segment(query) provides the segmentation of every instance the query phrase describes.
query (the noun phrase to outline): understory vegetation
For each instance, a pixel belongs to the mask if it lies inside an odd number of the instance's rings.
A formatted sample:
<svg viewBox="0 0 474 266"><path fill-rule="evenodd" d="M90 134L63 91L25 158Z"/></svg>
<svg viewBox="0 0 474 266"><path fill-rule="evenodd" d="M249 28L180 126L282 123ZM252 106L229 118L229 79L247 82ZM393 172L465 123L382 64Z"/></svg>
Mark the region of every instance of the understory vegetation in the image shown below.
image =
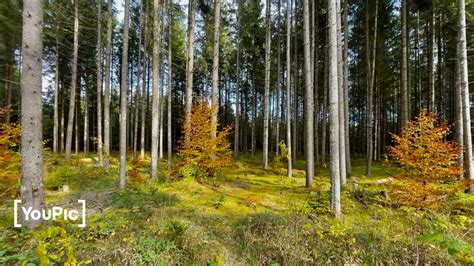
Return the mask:
<svg viewBox="0 0 474 266"><path fill-rule="evenodd" d="M262 170L251 156L245 155L220 172L218 181L200 183L190 177L171 181L167 171L159 173L161 182L152 182L148 176L148 161L128 163L128 171L134 173L127 188L123 191L117 188L116 174L119 161L112 155L110 172L106 173L97 163L95 157L74 157L72 163L65 163L62 157L48 152L45 156L45 172L46 202L50 205L70 206L79 198L87 201L87 226L81 229L71 222L56 222L45 229L38 229L30 233L12 228L12 199L18 195L11 195L4 199L0 212L0 263L78 263L241 265L247 264L292 265L334 263L391 264L470 264L474 262L473 244L474 234L474 197L461 192L448 197L451 208L435 210L401 206L392 202L387 194L390 184L376 182L399 173L399 169L379 164L374 165L372 178L363 177L364 160L358 159L354 161L353 177L341 192L343 217L340 221L333 218L329 206L329 178L327 168L318 172L311 189L304 188L304 161L296 161L294 178L286 178L283 163L274 161L270 170ZM165 162L161 162L160 169L165 169Z"/></svg>

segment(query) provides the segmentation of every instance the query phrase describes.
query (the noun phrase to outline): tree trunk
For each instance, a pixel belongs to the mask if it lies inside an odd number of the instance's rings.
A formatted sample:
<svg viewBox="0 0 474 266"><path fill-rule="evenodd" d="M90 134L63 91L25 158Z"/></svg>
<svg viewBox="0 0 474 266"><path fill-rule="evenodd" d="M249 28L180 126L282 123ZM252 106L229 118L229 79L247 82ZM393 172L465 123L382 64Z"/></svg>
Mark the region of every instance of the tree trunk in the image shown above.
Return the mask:
<svg viewBox="0 0 474 266"><path fill-rule="evenodd" d="M328 47L329 41L328 34L326 34L326 42L325 55L324 74L323 97L322 123L321 146L321 160L322 166L324 166L325 168L326 162L326 152L327 146L326 148L327 138L328 106L328 87L329 81L328 83L329 77L329 52Z"/></svg>
<svg viewBox="0 0 474 266"><path fill-rule="evenodd" d="M89 124L88 115L89 117L88 99L87 88L85 88L84 93L84 128L83 137L84 135L83 142L83 149L84 157L86 157L89 151L89 145L88 147L89 137Z"/></svg>
<svg viewBox="0 0 474 266"><path fill-rule="evenodd" d="M141 104L141 119L140 142L140 160L144 161L145 157L145 134L146 112L146 99L145 95L147 86L146 85L146 78L148 69L146 47L147 42L148 14L148 5L146 5L145 8L143 28L144 29L143 40L143 62L142 81ZM143 3L145 4L148 2L146 1Z"/></svg>
<svg viewBox="0 0 474 266"><path fill-rule="evenodd" d="M348 52L349 32L348 28L349 28L348 22L349 12L349 7L348 0L344 0L344 15L343 19L344 29L344 38L343 61L343 73L344 109L344 114L345 122L344 120L345 142L346 173L347 177L350 177L352 173L352 169L350 151L349 113L349 90L348 83L349 75Z"/></svg>
<svg viewBox="0 0 474 266"><path fill-rule="evenodd" d="M427 47L428 51L428 110L431 112L436 112L435 103L435 83L434 79L435 71L434 57L435 31L435 19L434 4L434 0L432 3L432 10L429 18L428 33Z"/></svg>
<svg viewBox="0 0 474 266"><path fill-rule="evenodd" d="M280 101L283 94L280 94L281 78L281 34L279 28L281 24L280 9L281 11L281 0L278 0L277 16L278 20L277 33L277 74L276 97L275 110L276 114L275 115L276 119L275 124L276 122L275 129L275 143L276 157L280 156L279 142L280 142L280 116L281 111L280 106Z"/></svg>
<svg viewBox="0 0 474 266"><path fill-rule="evenodd" d="M339 105L338 64L338 39L337 35L340 33L337 28L337 18L338 20L337 12L338 12L336 0L328 0L328 22L329 48L328 46L329 54L329 123L330 161L331 193L331 206L334 212L336 218L340 218L341 214L340 189L340 171L339 167L340 161L339 154L340 150L339 145L339 109Z"/></svg>
<svg viewBox="0 0 474 266"><path fill-rule="evenodd" d="M291 20L291 6L290 1L287 1L286 12L287 27L286 36L286 73L287 78L286 83L286 126L287 156L287 176L291 178L292 176L292 156L291 133L291 29L292 25Z"/></svg>
<svg viewBox="0 0 474 266"><path fill-rule="evenodd" d="M103 157L102 124L102 65L101 67L102 60L102 56L101 33L101 3L99 0L98 5L98 12L97 45L97 129L98 127L97 134L97 142L98 162L100 166L103 166Z"/></svg>
<svg viewBox="0 0 474 266"><path fill-rule="evenodd" d="M214 13L214 30L213 53L213 57L212 80L212 89L211 96L213 112L212 111L211 124L212 128L211 135L212 138L216 138L217 132L217 126L219 107L219 97L218 93L219 91L218 87L219 83L219 49L220 27L221 0L215 0Z"/></svg>
<svg viewBox="0 0 474 266"><path fill-rule="evenodd" d="M465 171L465 177L471 180L474 179L474 168L472 154L472 142L471 129L470 108L468 80L468 71L467 50L466 27L465 2L464 0L458 0L458 20L459 18L458 27L458 49L457 53L459 65L460 84L463 100L462 108L463 110L463 122L465 159L465 163L464 167ZM474 188L470 186L469 192L474 193Z"/></svg>
<svg viewBox="0 0 474 266"><path fill-rule="evenodd" d="M241 77L240 68L240 61L241 39L241 24L240 20L241 12L241 0L236 0L238 7L237 16L237 28L238 26L237 33L237 64L236 77L235 100L235 111L234 134L234 159L237 159L239 156L239 150L240 128L240 81Z"/></svg>
<svg viewBox="0 0 474 266"><path fill-rule="evenodd" d="M185 95L186 93L185 100L185 112L186 120L190 118L192 109L193 85L193 79L194 57L194 40L195 22L195 18L196 0L189 0L188 10L188 40L186 70L186 76Z"/></svg>
<svg viewBox="0 0 474 266"><path fill-rule="evenodd" d="M309 11L310 9L308 0L304 0L304 57L305 89L304 110L305 140L306 174L306 187L310 187L314 174L314 116L313 95L314 97L313 86L311 60L310 30L310 24Z"/></svg>
<svg viewBox="0 0 474 266"><path fill-rule="evenodd" d="M58 137L59 123L59 115L58 111L59 95L59 23L57 22L56 26L55 49L55 71L54 98L53 131L53 152L56 153L58 152L58 145L59 141ZM7 105L8 109L10 109L9 105ZM9 115L6 117L9 118Z"/></svg>
<svg viewBox="0 0 474 266"><path fill-rule="evenodd" d="M168 97L167 120L167 144L168 152L167 150L168 164L168 171L172 171L172 153L173 149L172 140L172 91L173 93L172 86L173 82L172 67L172 25L173 21L172 6L172 0L168 0L168 31L168 83Z"/></svg>
<svg viewBox="0 0 474 266"><path fill-rule="evenodd" d="M313 82L314 98L314 132L314 136L315 164L320 166L319 133L319 115L320 111L319 92L319 29L319 0L315 0L312 5L312 12L313 16L312 23L313 21L312 29L313 27L312 49L312 56L313 54L312 63ZM316 11L316 7L318 8Z"/></svg>
<svg viewBox="0 0 474 266"><path fill-rule="evenodd" d="M336 4L337 8L337 23L336 21L337 29L338 59L338 84L339 102L338 100L339 108L339 121L338 119L339 125L339 145L340 153L339 151L340 166L340 170L341 186L345 186L346 182L347 175L346 170L346 159L345 150L346 152L345 143L345 128L344 95L344 83L343 70L344 72L343 63L343 55L342 50L343 48L341 24L341 7L340 0L337 0Z"/></svg>
<svg viewBox="0 0 474 266"><path fill-rule="evenodd" d="M73 49L72 75L71 80L70 99L69 108L68 119L66 140L65 155L65 160L71 160L71 154L72 138L75 107L76 90L77 82L77 73L78 51L78 45L79 23L79 9L78 4L79 0L75 0L74 5L74 26Z"/></svg>
<svg viewBox="0 0 474 266"><path fill-rule="evenodd" d="M43 149L42 126L42 61L43 39L43 2L34 0L23 0L23 7L22 57L21 90L21 119L22 123L21 138L21 185L20 189L22 206L26 208L30 207L34 210L40 211L45 208L43 180ZM20 222L30 230L41 225L42 220L24 219L27 217L20 217Z"/></svg>
<svg viewBox="0 0 474 266"><path fill-rule="evenodd" d="M158 152L158 144L159 138L158 134L160 117L159 118L160 110L160 85L159 80L160 72L160 59L159 55L160 43L160 26L161 28L160 21L160 0L154 0L153 11L153 78L152 95L152 129L151 136L152 140L151 149L151 177L153 180L157 180Z"/></svg>
<svg viewBox="0 0 474 266"><path fill-rule="evenodd" d="M401 52L402 56L401 67L401 97L402 95L401 104L401 125L402 129L406 127L409 120L408 103L408 46L407 41L408 37L407 24L407 17L408 13L407 8L407 0L402 0L401 18L402 26L401 30L402 42Z"/></svg>
<svg viewBox="0 0 474 266"><path fill-rule="evenodd" d="M266 13L265 17L266 27L265 57L265 77L264 100L264 106L263 129L263 168L268 170L268 154L269 132L269 115L270 109L269 105L270 83L270 75L271 45L271 16L270 12L271 8L271 0L266 0Z"/></svg>
<svg viewBox="0 0 474 266"><path fill-rule="evenodd" d="M112 15L113 17L112 8L112 0L108 0L107 9L108 20L107 23L107 36L106 47L105 70L105 81L104 88L105 86L104 95L104 168L108 171L109 167L110 145L110 83L111 61L112 39Z"/></svg>
<svg viewBox="0 0 474 266"><path fill-rule="evenodd" d="M126 167L127 137L127 125L128 85L128 60L129 26L129 0L125 0L124 14L123 45L122 57L121 76L120 110L120 153L119 176L119 185L121 189L125 188L126 178Z"/></svg>

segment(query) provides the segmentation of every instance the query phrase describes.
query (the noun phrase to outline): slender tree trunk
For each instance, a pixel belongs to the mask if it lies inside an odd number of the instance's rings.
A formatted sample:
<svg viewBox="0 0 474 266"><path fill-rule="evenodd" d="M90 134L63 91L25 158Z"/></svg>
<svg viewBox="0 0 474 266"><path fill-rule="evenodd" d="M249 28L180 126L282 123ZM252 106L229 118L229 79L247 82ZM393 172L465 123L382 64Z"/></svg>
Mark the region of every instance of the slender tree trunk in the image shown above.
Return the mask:
<svg viewBox="0 0 474 266"><path fill-rule="evenodd" d="M56 153L58 152L58 145L59 141L58 137L59 123L59 115L58 111L59 95L59 24L58 21L56 25L55 50L55 71L54 98L53 131L53 152ZM7 105L9 110L10 109L9 105ZM9 118L9 116L6 117Z"/></svg>
<svg viewBox="0 0 474 266"><path fill-rule="evenodd" d="M287 76L286 83L286 127L287 149L287 165L287 176L291 178L292 176L292 158L291 125L291 29L292 25L291 18L291 6L290 1L287 1L286 12L287 27L286 36L286 78Z"/></svg>
<svg viewBox="0 0 474 266"><path fill-rule="evenodd" d="M159 118L160 107L159 109L160 97L160 85L159 81L160 73L159 74L160 66L159 68L160 60L159 54L160 44L160 26L161 28L160 21L160 0L154 0L153 11L153 83L152 94L153 94L152 101L152 130L151 134L152 138L151 151L151 177L153 180L157 180L158 152L158 144L159 138L158 134L160 117Z"/></svg>
<svg viewBox="0 0 474 266"><path fill-rule="evenodd" d="M263 168L268 170L268 154L269 132L269 115L270 109L269 105L270 83L270 75L271 45L271 16L270 12L271 8L271 0L266 0L266 13L265 17L266 27L265 57L265 77L264 100L264 106L263 129Z"/></svg>
<svg viewBox="0 0 474 266"><path fill-rule="evenodd" d="M435 19L434 4L433 0L432 7L432 11L430 15L428 29L429 27L428 34L428 38L427 42L428 50L428 110L431 112L436 112L435 103L435 80L434 82L435 76L434 52L435 36Z"/></svg>
<svg viewBox="0 0 474 266"><path fill-rule="evenodd" d="M320 111L319 92L319 29L319 0L315 0L312 5L312 23L313 21L312 30L312 36L313 34L312 43L312 56L313 54L312 63L313 82L314 98L314 134L315 164L320 166L319 133L319 115Z"/></svg>
<svg viewBox="0 0 474 266"><path fill-rule="evenodd" d="M105 66L104 103L104 168L108 171L109 167L110 145L110 82L111 62L112 40L112 15L113 17L112 8L112 0L108 0L107 9L108 20L107 23L107 32L106 51Z"/></svg>
<svg viewBox="0 0 474 266"><path fill-rule="evenodd" d="M401 103L401 125L402 129L406 127L408 123L409 119L408 106L408 50L407 38L408 40L407 21L407 13L408 15L407 6L407 0L402 0L402 7L401 12L402 26L401 30L402 40L401 55L402 53L401 70L401 92L402 96Z"/></svg>
<svg viewBox="0 0 474 266"><path fill-rule="evenodd" d="M349 178L352 173L352 169L350 151L350 143L349 120L349 86L348 88L349 70L348 58L349 28L348 22L349 12L349 7L348 0L344 0L344 15L343 19L344 29L344 38L343 61L343 80L344 102L344 114L345 122L344 120L345 137L345 141L346 173Z"/></svg>
<svg viewBox="0 0 474 266"><path fill-rule="evenodd" d="M235 111L234 134L234 159L237 159L239 156L239 150L240 128L240 81L241 77L240 68L240 61L241 39L241 24L240 20L241 12L241 0L236 0L238 6L237 21L237 28L238 26L237 33L237 68L236 77L235 100Z"/></svg>
<svg viewBox="0 0 474 266"><path fill-rule="evenodd" d="M30 207L34 210L40 211L45 208L43 180L43 149L42 126L42 99L41 95L42 85L42 61L43 39L43 1L29 0L23 0L23 6L22 57L21 90L21 121L23 121L21 133L21 185L20 189L22 206L26 208ZM27 217L20 217L20 222L30 230L41 225L42 220L24 219Z"/></svg>
<svg viewBox="0 0 474 266"><path fill-rule="evenodd" d="M88 147L89 133L89 124L88 115L89 117L88 99L87 88L85 88L84 93L84 129L83 136L84 136L83 143L83 149L84 157L86 157L89 151Z"/></svg>
<svg viewBox="0 0 474 266"><path fill-rule="evenodd" d="M81 97L80 93L80 89L79 87L79 92L76 93L75 108L75 116L76 118L74 119L75 129L74 131L75 135L75 155L78 155L79 151L79 123L81 111L80 99Z"/></svg>
<svg viewBox="0 0 474 266"><path fill-rule="evenodd" d="M65 107L64 109L65 102L64 97L65 99L64 84L61 79L61 89L59 90L60 92L60 99L61 103L60 114L61 116L59 122L59 149L62 153L64 150L64 127Z"/></svg>
<svg viewBox="0 0 474 266"><path fill-rule="evenodd" d="M310 187L314 174L314 119L313 92L311 58L310 31L310 18L309 11L310 13L309 0L304 0L304 56L305 90L304 109L305 123L304 121L305 129L305 140L306 174L306 187Z"/></svg>
<svg viewBox="0 0 474 266"><path fill-rule="evenodd" d="M345 127L344 94L344 77L343 70L344 72L343 63L343 48L341 22L341 0L337 0L336 4L337 6L337 27L338 33L337 37L338 51L338 84L339 102L338 100L339 108L339 128L339 145L340 153L339 151L340 167L339 165L340 170L341 186L345 186L346 182L347 175L346 168L346 159L345 150L346 152L345 143Z"/></svg>
<svg viewBox="0 0 474 266"><path fill-rule="evenodd" d="M79 9L78 4L79 0L74 0L74 8L75 12L74 19L74 26L73 49L72 75L71 80L70 99L69 108L68 119L66 140L65 155L66 160L71 160L71 154L72 138L75 107L75 103L77 80L77 72L78 50L78 45L79 23Z"/></svg>
<svg viewBox="0 0 474 266"><path fill-rule="evenodd" d="M146 47L147 42L148 14L148 5L146 5L145 8L143 28L144 32L143 37L143 66L142 81L141 104L141 120L140 143L140 160L144 161L145 157L145 134L146 112L146 96L145 98L146 90L146 78L148 69ZM144 4L148 3L144 0Z"/></svg>
<svg viewBox="0 0 474 266"><path fill-rule="evenodd" d="M165 79L164 70L164 57L163 53L161 53L161 57L160 62L161 60L160 69L161 76L160 95L161 95L159 103L159 119L160 117L159 124L159 160L163 160L164 156L164 150L163 143L164 135L163 137L164 125L164 106L165 102L164 95L164 77ZM163 18L161 25L163 25L162 30L164 29L164 20ZM162 35L161 39L164 39L164 35Z"/></svg>
<svg viewBox="0 0 474 266"><path fill-rule="evenodd" d="M167 143L168 149L167 153L168 159L168 171L171 171L172 167L172 153L173 149L172 138L172 92L173 94L172 86L173 82L172 67L172 25L173 21L172 6L172 0L168 0L168 46L168 94L167 123L168 121L167 130Z"/></svg>
<svg viewBox="0 0 474 266"><path fill-rule="evenodd" d="M214 30L213 53L213 57L212 80L212 90L211 94L212 104L213 111L211 119L211 124L212 128L211 135L212 138L216 138L217 132L217 126L219 107L219 87L218 89L219 81L219 54L220 22L220 18L221 0L215 0L214 11Z"/></svg>
<svg viewBox="0 0 474 266"><path fill-rule="evenodd" d="M98 162L100 166L103 166L103 151L102 128L102 65L101 67L102 61L102 56L101 33L101 0L98 3L98 15L97 38L97 79L97 129L98 127L97 136L97 142Z"/></svg>
<svg viewBox="0 0 474 266"><path fill-rule="evenodd" d="M5 119L5 123L9 124L10 123L11 115L11 88L10 81L12 78L13 70L12 72L12 67L13 67L10 61L11 60L7 60L6 65L6 76L5 81L6 101L5 105L7 109L6 110Z"/></svg>
<svg viewBox="0 0 474 266"><path fill-rule="evenodd" d="M465 171L465 177L471 180L474 179L474 168L472 154L472 140L471 129L470 108L468 80L468 71L467 50L466 27L465 0L458 0L458 20L459 18L458 27L458 49L457 53L459 65L459 72L460 76L459 80L460 90L462 92L463 102L462 106L463 112L463 122L465 159L465 163L464 167ZM470 186L469 192L474 193L474 188Z"/></svg>
<svg viewBox="0 0 474 266"><path fill-rule="evenodd" d="M327 139L327 133L328 111L328 87L329 81L328 83L329 77L329 49L328 51L329 43L328 34L326 34L326 42L325 55L324 74L323 97L322 123L321 146L321 160L322 166L324 166L325 168L326 162L326 151L327 147L326 143Z"/></svg>
<svg viewBox="0 0 474 266"><path fill-rule="evenodd" d="M464 141L463 137L464 132L463 127L463 94L461 85L461 81L460 64L459 60L456 60L455 92L455 137L456 141L460 147L463 147L459 151L458 163L461 168L464 169ZM460 179L464 179L464 172L460 172Z"/></svg>
<svg viewBox="0 0 474 266"><path fill-rule="evenodd" d="M341 33L338 31L337 22L338 17L337 0L328 0L328 12L329 58L329 125L330 159L331 194L331 206L334 212L336 218L340 218L341 214L340 189L340 161L339 154L340 150L339 145L339 106L339 100L338 69L338 39L337 35Z"/></svg>
<svg viewBox="0 0 474 266"><path fill-rule="evenodd" d="M186 120L190 118L191 114L192 107L193 87L193 79L194 57L194 40L195 22L195 18L196 0L189 0L188 10L188 41L187 54L186 73L185 100L186 98L185 106L185 110Z"/></svg>
<svg viewBox="0 0 474 266"><path fill-rule="evenodd" d="M128 59L129 25L129 0L125 0L124 15L123 49L122 54L121 79L120 107L120 154L119 177L119 185L121 189L125 188L126 178L126 165L127 135L127 119L128 89Z"/></svg>

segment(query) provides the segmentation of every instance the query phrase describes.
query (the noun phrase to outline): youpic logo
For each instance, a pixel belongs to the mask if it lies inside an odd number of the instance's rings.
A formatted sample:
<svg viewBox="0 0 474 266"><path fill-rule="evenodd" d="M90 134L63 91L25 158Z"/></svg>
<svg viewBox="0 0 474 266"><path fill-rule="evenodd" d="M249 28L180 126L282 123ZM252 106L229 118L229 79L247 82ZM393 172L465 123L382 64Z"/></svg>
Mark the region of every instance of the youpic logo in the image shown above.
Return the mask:
<svg viewBox="0 0 474 266"><path fill-rule="evenodd" d="M83 228L86 226L86 200L78 200L79 205L80 203L81 208L77 209L69 209L58 206L54 206L48 209L37 210L30 207L21 206L21 200L14 200L14 227L19 228L23 226L19 222L19 216L21 213L26 221L33 220L56 221L54 220L62 219L68 221L81 221L78 223L78 227Z"/></svg>

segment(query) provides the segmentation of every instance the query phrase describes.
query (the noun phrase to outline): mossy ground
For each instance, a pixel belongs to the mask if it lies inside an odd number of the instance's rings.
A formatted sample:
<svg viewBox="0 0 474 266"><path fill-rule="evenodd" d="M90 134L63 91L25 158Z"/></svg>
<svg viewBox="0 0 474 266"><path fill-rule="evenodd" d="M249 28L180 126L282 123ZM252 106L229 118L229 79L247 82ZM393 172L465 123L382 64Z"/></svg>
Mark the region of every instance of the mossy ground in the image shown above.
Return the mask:
<svg viewBox="0 0 474 266"><path fill-rule="evenodd" d="M355 198L351 179L342 192L343 217L339 222L332 217L329 207L329 169L318 169L312 188L304 188L304 161L296 161L293 179L286 178L286 170L282 163L272 162L269 170L262 170L259 157L244 156L214 177L201 184L191 179L170 180L166 171L160 172L160 182L150 181L147 176L149 160L128 165L129 177L133 173L135 179L129 178L126 190L118 189L117 159L112 157L109 173L96 165L96 158L77 156L70 162L65 162L61 156L46 153L45 166L46 201L48 205L71 206L78 198L87 200L87 227L82 229L68 222L55 222L55 226L66 229L66 236L48 238L48 253L55 255L60 254L61 247L72 247L77 260L94 263L147 264L209 264L220 265L275 264L288 265L335 263L374 264L378 263L413 264L418 263L465 264L474 263L473 241L474 237L474 198L461 193L449 199L461 207L451 210L422 210L406 207L392 206L382 192L388 189L383 185L359 185L365 191L362 201ZM0 263L30 262L39 263L41 258L37 246L45 239L13 228L12 199L3 201L0 211ZM353 163L353 175L362 183L369 180L385 178L398 171L379 163L373 164L373 173L370 178L364 177L365 165L363 160L355 159ZM62 185L70 186L70 192L61 192ZM166 162L160 162L160 169L166 169ZM49 261L65 262L52 257Z"/></svg>

